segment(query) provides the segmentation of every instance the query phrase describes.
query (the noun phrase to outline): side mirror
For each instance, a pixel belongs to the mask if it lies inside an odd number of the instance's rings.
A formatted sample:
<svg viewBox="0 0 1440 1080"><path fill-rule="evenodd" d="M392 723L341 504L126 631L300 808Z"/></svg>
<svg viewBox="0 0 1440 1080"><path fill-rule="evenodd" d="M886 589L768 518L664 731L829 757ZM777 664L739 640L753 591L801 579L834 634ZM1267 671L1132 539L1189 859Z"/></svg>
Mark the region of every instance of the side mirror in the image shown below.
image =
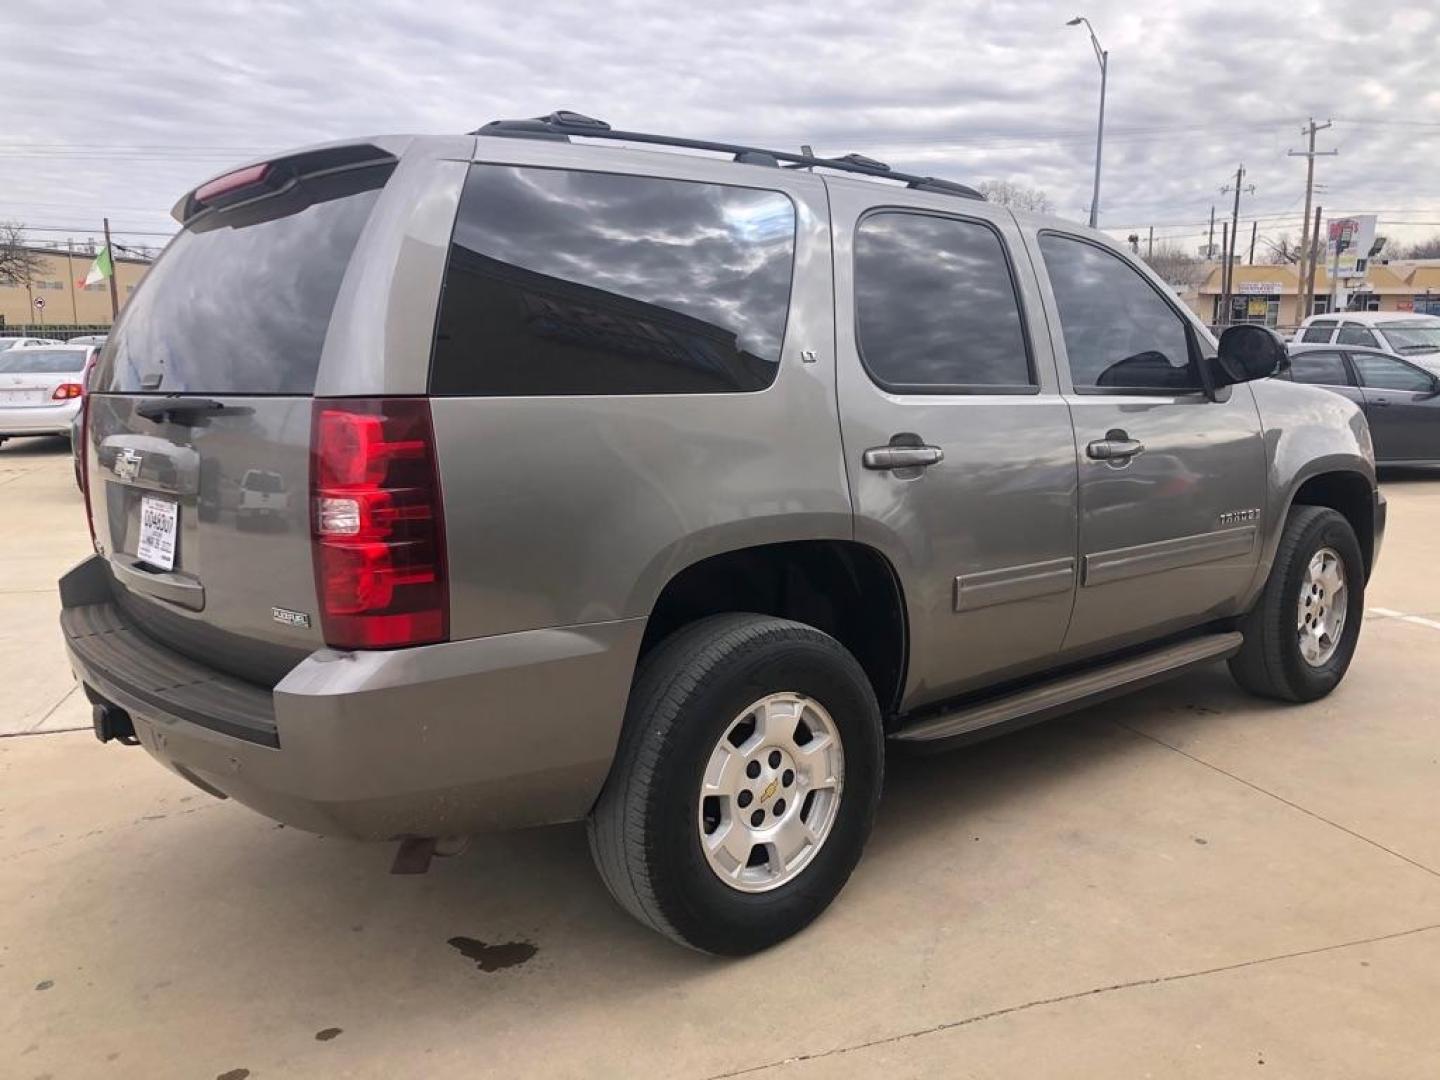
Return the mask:
<svg viewBox="0 0 1440 1080"><path fill-rule="evenodd" d="M1288 350L1282 336L1267 327L1249 324L1229 326L1221 335L1215 373L1217 385L1227 385L1269 377L1277 373L1288 359Z"/></svg>

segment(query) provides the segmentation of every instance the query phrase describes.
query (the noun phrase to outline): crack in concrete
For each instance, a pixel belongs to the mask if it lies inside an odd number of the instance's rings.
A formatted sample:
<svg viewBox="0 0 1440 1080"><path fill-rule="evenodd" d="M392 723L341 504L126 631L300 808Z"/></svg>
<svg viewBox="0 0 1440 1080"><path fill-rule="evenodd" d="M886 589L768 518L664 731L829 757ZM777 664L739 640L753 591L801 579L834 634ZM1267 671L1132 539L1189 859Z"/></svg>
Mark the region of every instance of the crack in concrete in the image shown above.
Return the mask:
<svg viewBox="0 0 1440 1080"><path fill-rule="evenodd" d="M707 1080L722 1080L798 1063L823 1059L877 1046L887 1045L967 1026L1040 1007L1068 1002L1118 991L1161 985L1235 971L1252 967L1338 951L1358 946L1373 944L1440 930L1440 924L1431 924L1406 930L1238 962L1205 969L1133 980L1030 1001L919 1029L816 1052L794 1056L726 1072L711 1075Z"/></svg>
<svg viewBox="0 0 1440 1080"><path fill-rule="evenodd" d="M79 688L79 682L74 682L61 696L34 724L24 730L25 734L40 734L43 726L46 722Z"/></svg>
<svg viewBox="0 0 1440 1080"><path fill-rule="evenodd" d="M16 859L117 831L130 829L150 823L215 809L222 804L218 801L158 814L144 815L124 824L91 830L71 836L61 835L51 842L15 852L6 857L10 859Z"/></svg>
<svg viewBox="0 0 1440 1080"><path fill-rule="evenodd" d="M1112 721L1116 726L1174 752L1193 762L1250 788L1320 822L1347 834L1435 877L1440 877L1440 872L1359 832L1299 804L1151 734L1117 721Z"/></svg>

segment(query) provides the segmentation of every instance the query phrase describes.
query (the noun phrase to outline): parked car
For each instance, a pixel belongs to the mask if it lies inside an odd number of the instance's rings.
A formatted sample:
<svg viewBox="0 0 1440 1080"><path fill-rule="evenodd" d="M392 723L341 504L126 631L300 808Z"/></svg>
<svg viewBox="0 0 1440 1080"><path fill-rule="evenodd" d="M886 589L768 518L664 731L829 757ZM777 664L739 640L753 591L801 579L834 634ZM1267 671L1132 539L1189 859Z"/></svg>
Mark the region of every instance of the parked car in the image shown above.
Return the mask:
<svg viewBox="0 0 1440 1080"><path fill-rule="evenodd" d="M136 743L191 783L305 830L400 841L396 870L424 869L438 837L584 818L601 877L630 914L681 943L713 953L744 954L791 936L828 906L861 856L881 791L886 741L955 746L1223 658L1250 691L1298 703L1329 694L1349 667L1386 518L1363 411L1339 395L1273 378L1285 346L1271 330L1242 325L1215 341L1152 271L1100 232L991 205L971 189L855 158L835 159L625 132L570 114L490 125L469 136L379 138L306 149L255 163L199 186L176 204L181 230L128 303L94 374L84 452L95 554L61 579L62 631L101 739ZM282 479L284 528L242 535L220 496L257 467ZM711 154L595 144L605 138Z"/></svg>
<svg viewBox="0 0 1440 1080"><path fill-rule="evenodd" d="M1306 318L1294 334L1293 341L1298 344L1331 344L1378 349L1403 356L1440 356L1440 317L1406 312L1346 312L1327 315L1316 315Z"/></svg>
<svg viewBox="0 0 1440 1080"><path fill-rule="evenodd" d="M1440 371L1423 364L1424 356L1412 361L1378 349L1313 345L1291 345L1289 369L1280 376L1295 382L1322 386L1350 399L1365 412L1372 434L1377 464L1440 464Z"/></svg>
<svg viewBox="0 0 1440 1080"><path fill-rule="evenodd" d="M27 346L0 352L0 443L15 436L36 436L71 435L71 422L80 410L81 378L90 350L84 347L74 348L62 345Z"/></svg>
<svg viewBox="0 0 1440 1080"><path fill-rule="evenodd" d="M274 471L258 469L249 469L243 475L240 486L240 498L236 513L241 521L283 520L289 509L289 496L283 475Z"/></svg>
<svg viewBox="0 0 1440 1080"><path fill-rule="evenodd" d="M71 345L104 345L106 335L102 334L82 334L78 337L73 337L64 344Z"/></svg>
<svg viewBox="0 0 1440 1080"><path fill-rule="evenodd" d="M18 336L0 336L0 353L15 348L26 348L44 345L53 345L62 344L58 340L45 338Z"/></svg>

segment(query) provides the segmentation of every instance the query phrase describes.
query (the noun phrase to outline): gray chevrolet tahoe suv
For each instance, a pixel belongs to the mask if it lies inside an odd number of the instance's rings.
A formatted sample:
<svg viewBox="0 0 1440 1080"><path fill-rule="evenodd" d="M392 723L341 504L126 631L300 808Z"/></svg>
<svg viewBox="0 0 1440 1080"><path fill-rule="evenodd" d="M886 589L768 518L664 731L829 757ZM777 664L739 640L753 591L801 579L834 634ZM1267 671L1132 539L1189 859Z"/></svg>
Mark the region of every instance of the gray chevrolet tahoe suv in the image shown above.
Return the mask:
<svg viewBox="0 0 1440 1080"><path fill-rule="evenodd" d="M1285 348L1269 330L1238 326L1217 343L1151 272L1098 232L993 206L961 185L899 173L866 158L831 159L614 131L572 113L449 137L384 137L306 149L230 172L184 196L174 211L184 227L128 304L97 365L84 419L82 467L96 554L62 578L62 629L101 738L138 744L193 785L305 830L402 842L398 864L422 868L438 837L585 818L598 869L617 901L647 925L701 951L744 954L793 935L827 906L856 866L877 808L887 742L954 746L1223 658L1251 691L1301 703L1333 690L1351 661L1384 519L1367 427L1355 404L1323 390L1272 379ZM250 523L246 476L293 494Z"/></svg>

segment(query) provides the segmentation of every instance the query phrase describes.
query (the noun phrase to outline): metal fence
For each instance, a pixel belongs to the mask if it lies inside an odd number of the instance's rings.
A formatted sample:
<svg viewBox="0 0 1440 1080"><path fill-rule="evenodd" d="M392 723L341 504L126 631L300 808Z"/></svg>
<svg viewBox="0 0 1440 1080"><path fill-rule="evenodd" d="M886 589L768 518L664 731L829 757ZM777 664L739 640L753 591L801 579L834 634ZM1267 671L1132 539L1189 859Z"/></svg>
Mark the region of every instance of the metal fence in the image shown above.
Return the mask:
<svg viewBox="0 0 1440 1080"><path fill-rule="evenodd" d="M66 341L77 336L100 335L108 334L111 328L111 324L51 324L25 323L19 324L0 322L0 336L17 336L40 337Z"/></svg>

